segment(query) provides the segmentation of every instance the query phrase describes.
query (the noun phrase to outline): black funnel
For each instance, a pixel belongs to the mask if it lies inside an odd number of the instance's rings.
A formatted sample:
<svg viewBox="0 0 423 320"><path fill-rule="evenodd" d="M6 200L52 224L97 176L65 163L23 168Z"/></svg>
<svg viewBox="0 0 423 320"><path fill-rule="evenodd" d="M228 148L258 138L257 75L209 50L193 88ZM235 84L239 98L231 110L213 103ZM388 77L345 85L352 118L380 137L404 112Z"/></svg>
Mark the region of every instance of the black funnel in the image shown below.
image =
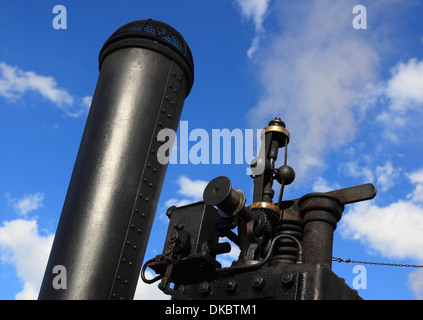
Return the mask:
<svg viewBox="0 0 423 320"><path fill-rule="evenodd" d="M178 32L166 24L151 19L132 22L118 29L105 43L99 55L100 73L60 219L38 299L132 299L134 294L167 167L158 162L157 151L164 142L157 141L156 136L161 129L168 128L176 131L185 99L193 83L193 61L189 47ZM67 283L58 286L58 270L65 270L67 278L60 278Z"/></svg>

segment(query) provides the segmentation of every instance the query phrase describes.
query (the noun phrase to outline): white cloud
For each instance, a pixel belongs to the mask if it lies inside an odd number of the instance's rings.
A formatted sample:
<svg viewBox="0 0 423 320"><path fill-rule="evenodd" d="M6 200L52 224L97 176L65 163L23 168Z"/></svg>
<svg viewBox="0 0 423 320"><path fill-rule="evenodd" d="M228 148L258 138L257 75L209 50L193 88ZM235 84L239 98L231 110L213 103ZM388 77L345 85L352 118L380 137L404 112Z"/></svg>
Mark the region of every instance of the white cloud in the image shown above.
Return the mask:
<svg viewBox="0 0 423 320"><path fill-rule="evenodd" d="M134 296L134 300L169 300L170 296L163 293L157 286L160 282L160 281L156 282L152 284L147 284L143 282L141 278L138 281L137 287ZM153 275L153 273L147 270L145 273L145 275L147 279L151 279L155 277L157 275Z"/></svg>
<svg viewBox="0 0 423 320"><path fill-rule="evenodd" d="M78 100L70 94L63 88L59 88L56 80L52 77L43 76L31 71L24 71L15 66L11 66L3 62L0 62L0 96L2 96L10 101L15 102L21 99L25 93L32 91L37 93L54 104L58 108L62 110L67 115L73 117L78 117L86 113L86 106L88 102L87 96L77 103L74 100Z"/></svg>
<svg viewBox="0 0 423 320"><path fill-rule="evenodd" d="M364 182L370 182L368 183L374 182L375 179L373 171L367 166L365 165L360 165L358 161L348 161L350 162L342 163L339 167L341 171L342 171L345 176L352 177L362 180Z"/></svg>
<svg viewBox="0 0 423 320"><path fill-rule="evenodd" d="M407 198L414 202L419 203L423 203L423 169L422 169L407 175L410 180L415 186L413 192L408 195Z"/></svg>
<svg viewBox="0 0 423 320"><path fill-rule="evenodd" d="M181 176L175 181L179 185L179 189L176 192L183 197L181 198L172 198L165 201L165 207L168 208L172 206L180 207L194 202L201 201L205 187L207 186L208 182L203 180L192 180L185 176ZM167 223L169 219L163 214L159 215L159 219Z"/></svg>
<svg viewBox="0 0 423 320"><path fill-rule="evenodd" d="M353 177L359 180L363 183L375 183L377 188L383 191L386 191L393 187L402 170L401 168L395 168L389 160L383 165L378 165L373 169L367 165L361 164L357 161L351 161L343 163L339 166L340 171L347 177Z"/></svg>
<svg viewBox="0 0 423 320"><path fill-rule="evenodd" d="M269 6L270 0L236 0L236 3L240 6L241 10L242 17L248 20L252 20L254 24L255 28L255 35L253 39L250 47L247 52L247 56L251 59L253 55L258 49L260 40L264 31L263 25L264 17L267 11Z"/></svg>
<svg viewBox="0 0 423 320"><path fill-rule="evenodd" d="M320 177L316 179L312 186L312 191L315 192L327 192L339 189L341 188L339 184L337 183L329 183L325 178L321 177Z"/></svg>
<svg viewBox="0 0 423 320"><path fill-rule="evenodd" d="M10 66L3 62L0 62L0 70L1 74L0 83L0 94L5 97L10 99L17 100L27 91L34 90L44 97L56 104L63 105L71 105L74 101L73 97L65 90L58 88L56 80L51 77L41 76L31 71L24 71L16 67Z"/></svg>
<svg viewBox="0 0 423 320"><path fill-rule="evenodd" d="M423 300L423 269L418 269L418 270L411 272L408 276L408 284L410 288L414 293L416 299Z"/></svg>
<svg viewBox="0 0 423 320"><path fill-rule="evenodd" d="M84 96L86 97L82 98L82 105L87 109L89 109L91 105L92 100L92 96Z"/></svg>
<svg viewBox="0 0 423 320"><path fill-rule="evenodd" d="M37 222L33 220L16 219L11 221L4 221L0 229L0 258L2 262L10 264L16 268L17 277L23 282L23 289L14 297L17 299L37 299L38 295L54 236L52 233L45 236L40 235L38 228Z"/></svg>
<svg viewBox="0 0 423 320"><path fill-rule="evenodd" d="M19 199L11 198L9 192L5 195L8 200L9 205L12 205L14 209L19 215L26 216L29 212L37 210L43 206L44 193L27 194L23 196L23 197Z"/></svg>
<svg viewBox="0 0 423 320"><path fill-rule="evenodd" d="M216 259L222 266L222 268L229 267L231 266L232 262L238 260L240 254L240 250L239 247L230 241L226 239L224 240L227 240L222 242L227 242L231 244L231 250L230 252L225 254L221 254L216 257Z"/></svg>
<svg viewBox="0 0 423 320"><path fill-rule="evenodd" d="M406 63L399 63L392 71L392 78L387 82L386 94L391 100L390 110L402 112L417 105L421 108L423 105L423 62L413 58Z"/></svg>
<svg viewBox="0 0 423 320"><path fill-rule="evenodd" d="M348 210L343 216L339 224L339 229L342 236L348 239L358 240L371 250L377 252L386 257L397 259L411 259L423 264L423 198L422 194L423 188L423 169L407 175L414 187L413 191L407 197L408 200L401 199L386 206L379 206L372 201L368 201L348 206ZM423 299L423 275L421 270L409 274L408 285L414 291L416 298Z"/></svg>
<svg viewBox="0 0 423 320"><path fill-rule="evenodd" d="M179 185L180 189L179 188L178 193L185 197L187 197L193 201L198 201L202 200L202 198L204 190L208 183L207 181L199 180L191 180L187 177L185 176L181 176L177 181Z"/></svg>
<svg viewBox="0 0 423 320"><path fill-rule="evenodd" d="M380 207L369 201L352 205L340 222L340 228L342 235L346 238L357 240L363 243L368 247L387 257L401 259L407 258L416 259L423 262L423 207L411 201L400 200L385 207Z"/></svg>
<svg viewBox="0 0 423 320"><path fill-rule="evenodd" d="M323 169L325 156L332 148L342 146L354 139L357 125L356 115L358 108L356 103L362 90L378 76L379 55L373 43L352 28L351 1L310 1L282 2L275 12L280 23L280 31L266 38L267 45L255 56L263 90L262 97L259 102L249 113L249 117L256 123L265 123L276 116L281 116L291 134L291 144L296 145L290 149L290 159L296 166L297 181L307 176L311 170Z"/></svg>
<svg viewBox="0 0 423 320"><path fill-rule="evenodd" d="M179 199L174 198L170 199L165 202L165 206L168 208L169 207L174 206L178 207L186 205L193 202L194 201L192 201L188 199ZM166 221L168 221L167 218Z"/></svg>
<svg viewBox="0 0 423 320"><path fill-rule="evenodd" d="M394 142L399 142L398 136L394 130L403 127L409 122L409 113L413 111L420 112L420 117L423 110L423 62L413 58L406 63L400 62L391 70L391 78L382 84L383 91L379 93L379 97L385 98L387 105L384 111L377 116L378 121L385 125L385 136Z"/></svg>
<svg viewBox="0 0 423 320"><path fill-rule="evenodd" d="M386 162L384 166L377 166L375 170L375 173L377 177L377 182L378 186L380 186L382 191L386 191L391 188L395 185L395 182L399 176L401 169L396 169L392 166L391 162Z"/></svg>
<svg viewBox="0 0 423 320"><path fill-rule="evenodd" d="M257 50L259 49L260 37L261 36L257 35L253 38L250 48L247 51L247 55L249 58L253 58L252 57Z"/></svg>
<svg viewBox="0 0 423 320"><path fill-rule="evenodd" d="M235 0L242 10L242 14L246 19L253 20L255 27L256 31L261 31L262 27L264 16L268 8L270 0Z"/></svg>

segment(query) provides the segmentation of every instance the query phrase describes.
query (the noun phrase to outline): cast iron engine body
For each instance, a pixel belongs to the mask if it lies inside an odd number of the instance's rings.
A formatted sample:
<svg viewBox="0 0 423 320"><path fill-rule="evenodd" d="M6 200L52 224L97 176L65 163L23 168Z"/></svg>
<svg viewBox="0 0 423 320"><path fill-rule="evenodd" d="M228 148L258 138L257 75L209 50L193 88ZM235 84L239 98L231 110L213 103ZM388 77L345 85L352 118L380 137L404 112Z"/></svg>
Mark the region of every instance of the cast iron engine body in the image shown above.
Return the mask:
<svg viewBox="0 0 423 320"><path fill-rule="evenodd" d="M232 188L230 179L222 176L213 179L204 190L203 201L185 206L169 208L167 214L170 220L163 253L145 263L141 274L144 281L150 283L160 280L159 288L176 299L217 300L239 300L262 299L296 300L345 299L361 299L356 290L352 289L331 270L332 258L333 234L346 204L371 199L376 195L376 189L371 183L324 193L309 193L298 199L281 201L284 187L294 181L295 171L287 165L287 147L289 140L289 134L280 118L274 118L263 131L260 155L252 163L254 183L253 203L245 207L246 197L242 190ZM217 255L231 251L231 243L220 241L226 237L240 249L238 259L229 267L222 268L220 263L215 259ZM284 164L277 169L274 165L277 158L278 148L285 148ZM274 181L281 183L281 189L277 203L273 203L274 192L272 188ZM158 274L154 279L146 279L144 272L148 266Z"/></svg>

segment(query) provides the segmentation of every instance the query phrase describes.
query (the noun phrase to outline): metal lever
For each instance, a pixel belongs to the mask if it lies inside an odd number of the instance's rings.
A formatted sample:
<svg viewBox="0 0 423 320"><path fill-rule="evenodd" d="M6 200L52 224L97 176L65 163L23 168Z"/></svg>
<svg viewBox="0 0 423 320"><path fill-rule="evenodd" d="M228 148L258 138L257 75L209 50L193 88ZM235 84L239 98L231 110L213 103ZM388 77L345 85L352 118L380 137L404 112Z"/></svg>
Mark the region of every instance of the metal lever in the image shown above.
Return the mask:
<svg viewBox="0 0 423 320"><path fill-rule="evenodd" d="M375 186L370 183L366 183L368 184L364 184L352 187L332 191L325 193L338 199L342 205L363 201L372 199L376 196L377 190Z"/></svg>

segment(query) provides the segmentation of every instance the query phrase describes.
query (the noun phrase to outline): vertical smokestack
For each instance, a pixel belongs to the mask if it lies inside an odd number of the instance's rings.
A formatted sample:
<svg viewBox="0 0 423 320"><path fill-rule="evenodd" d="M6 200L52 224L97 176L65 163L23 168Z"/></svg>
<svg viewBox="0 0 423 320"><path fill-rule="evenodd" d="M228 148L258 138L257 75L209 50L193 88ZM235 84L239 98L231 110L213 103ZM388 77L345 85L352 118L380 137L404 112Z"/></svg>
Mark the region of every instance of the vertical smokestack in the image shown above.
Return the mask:
<svg viewBox="0 0 423 320"><path fill-rule="evenodd" d="M99 55L99 65L100 73L60 219L38 299L129 299L133 298L167 167L157 161L157 150L163 142L157 142L156 135L161 129L170 128L176 132L185 98L189 94L193 81L193 62L190 50L182 36L170 26L150 19L132 22L118 29L105 43Z"/></svg>

